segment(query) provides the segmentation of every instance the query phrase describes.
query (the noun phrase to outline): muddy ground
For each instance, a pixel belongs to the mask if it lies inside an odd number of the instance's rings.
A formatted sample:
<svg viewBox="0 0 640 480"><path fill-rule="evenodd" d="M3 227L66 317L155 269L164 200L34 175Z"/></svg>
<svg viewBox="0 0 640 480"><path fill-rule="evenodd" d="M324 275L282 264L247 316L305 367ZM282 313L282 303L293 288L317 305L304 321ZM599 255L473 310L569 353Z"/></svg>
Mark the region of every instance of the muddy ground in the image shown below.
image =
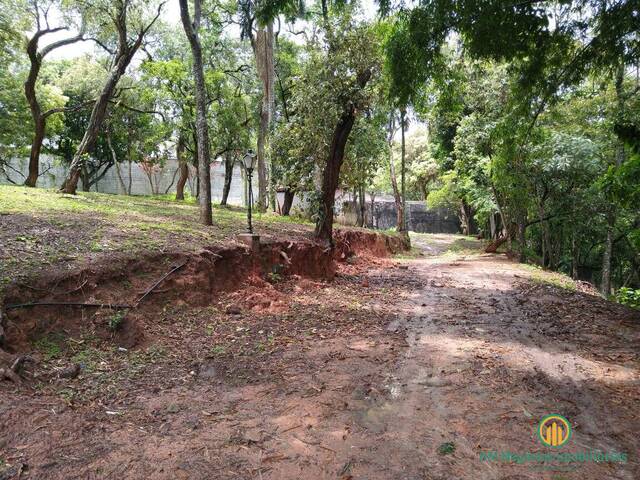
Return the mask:
<svg viewBox="0 0 640 480"><path fill-rule="evenodd" d="M219 294L214 304L198 307L175 301L142 320L141 342L128 349L89 331L43 338L34 347L37 361L26 373L32 377L20 387L5 380L0 389L0 478L227 479L631 479L640 478L639 452L640 446L640 321L638 313L585 292L573 291L545 274L514 263L501 255L480 255L477 244L459 237L440 235L414 238L419 254L412 258L354 257L340 266L332 282L289 276L251 279L237 290ZM516 462L480 460L481 451L527 453L602 451L626 454L626 462ZM540 419L551 412L566 416L574 430L569 442L558 450L543 446L536 435ZM62 378L70 363L83 367L77 378Z"/></svg>

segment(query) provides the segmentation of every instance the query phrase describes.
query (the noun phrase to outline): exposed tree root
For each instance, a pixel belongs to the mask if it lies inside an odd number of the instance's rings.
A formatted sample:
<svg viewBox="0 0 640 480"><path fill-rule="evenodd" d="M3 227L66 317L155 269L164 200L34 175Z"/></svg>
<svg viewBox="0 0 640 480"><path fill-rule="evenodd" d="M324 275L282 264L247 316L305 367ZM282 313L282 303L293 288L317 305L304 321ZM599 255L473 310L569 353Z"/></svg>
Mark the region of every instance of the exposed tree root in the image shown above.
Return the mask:
<svg viewBox="0 0 640 480"><path fill-rule="evenodd" d="M0 350L0 360L4 361L7 363L11 363L11 366L7 368L0 368L0 379L7 379L12 381L17 384L21 384L22 380L19 374L27 358L26 356L19 356L14 359L11 355L5 352Z"/></svg>

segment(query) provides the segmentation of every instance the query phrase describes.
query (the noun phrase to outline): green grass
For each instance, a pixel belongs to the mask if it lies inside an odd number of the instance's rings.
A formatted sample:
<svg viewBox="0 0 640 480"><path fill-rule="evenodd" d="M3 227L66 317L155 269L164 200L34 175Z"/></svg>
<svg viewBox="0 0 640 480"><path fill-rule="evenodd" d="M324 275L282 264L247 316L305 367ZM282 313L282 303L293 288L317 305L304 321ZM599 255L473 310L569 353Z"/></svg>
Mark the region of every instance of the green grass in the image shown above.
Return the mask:
<svg viewBox="0 0 640 480"><path fill-rule="evenodd" d="M438 453L441 455L447 455L452 454L454 453L456 449L456 445L452 442L446 442L441 444L438 448Z"/></svg>
<svg viewBox="0 0 640 480"><path fill-rule="evenodd" d="M411 232L411 239L412 243L419 251L423 251L427 255L441 255L454 257L461 256L467 256L482 253L483 242L472 236L466 236L459 234L441 234L417 233Z"/></svg>
<svg viewBox="0 0 640 480"><path fill-rule="evenodd" d="M46 360L52 360L58 358L62 353L62 345L64 342L64 337L60 334L51 333L40 338L34 343L34 347L41 353Z"/></svg>
<svg viewBox="0 0 640 480"><path fill-rule="evenodd" d="M238 234L246 231L246 212L244 208L214 206L214 226L200 225L198 206L193 198L175 202L171 195L151 196L127 196L88 192L81 192L74 196L61 194L54 190L0 185L0 217L3 221L3 227L0 231L0 243L5 251L0 251L0 299L5 288L11 283L27 283L41 272L57 267L69 270L75 265L111 257L116 254L130 256L148 252L179 251L185 253L196 252L203 248L227 243ZM298 218L256 213L253 218L255 231L265 237L276 237L294 240L302 237L307 238L312 234L312 225Z"/></svg>
<svg viewBox="0 0 640 480"><path fill-rule="evenodd" d="M543 270L540 266L528 264L519 264L530 273L530 277L533 282L540 284L553 286L571 291L576 291L576 284L570 277L562 273Z"/></svg>

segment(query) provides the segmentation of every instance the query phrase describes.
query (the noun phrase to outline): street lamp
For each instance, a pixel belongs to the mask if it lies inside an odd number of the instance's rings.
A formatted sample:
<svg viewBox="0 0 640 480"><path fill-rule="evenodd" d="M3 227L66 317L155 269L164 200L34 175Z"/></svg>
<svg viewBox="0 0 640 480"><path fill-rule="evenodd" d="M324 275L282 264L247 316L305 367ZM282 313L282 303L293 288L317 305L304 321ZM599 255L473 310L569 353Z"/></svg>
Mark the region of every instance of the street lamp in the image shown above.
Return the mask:
<svg viewBox="0 0 640 480"><path fill-rule="evenodd" d="M252 173L254 168L254 164L256 157L256 155L250 148L246 153L242 159L242 164L246 172L248 181L248 211L247 215L248 219L248 233L253 235L252 220L252 206L253 202L252 185Z"/></svg>

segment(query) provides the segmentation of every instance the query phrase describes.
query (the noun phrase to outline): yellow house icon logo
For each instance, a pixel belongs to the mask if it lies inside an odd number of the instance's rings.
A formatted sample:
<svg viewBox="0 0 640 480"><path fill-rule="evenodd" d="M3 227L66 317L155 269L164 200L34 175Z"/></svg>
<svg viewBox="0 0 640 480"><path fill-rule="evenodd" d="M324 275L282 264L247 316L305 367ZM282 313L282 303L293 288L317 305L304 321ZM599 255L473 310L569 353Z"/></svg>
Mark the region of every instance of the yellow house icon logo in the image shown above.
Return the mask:
<svg viewBox="0 0 640 480"><path fill-rule="evenodd" d="M538 428L538 435L543 445L550 447L559 447L565 444L571 436L571 427L567 419L560 415L556 414L552 414L544 417L541 421Z"/></svg>

